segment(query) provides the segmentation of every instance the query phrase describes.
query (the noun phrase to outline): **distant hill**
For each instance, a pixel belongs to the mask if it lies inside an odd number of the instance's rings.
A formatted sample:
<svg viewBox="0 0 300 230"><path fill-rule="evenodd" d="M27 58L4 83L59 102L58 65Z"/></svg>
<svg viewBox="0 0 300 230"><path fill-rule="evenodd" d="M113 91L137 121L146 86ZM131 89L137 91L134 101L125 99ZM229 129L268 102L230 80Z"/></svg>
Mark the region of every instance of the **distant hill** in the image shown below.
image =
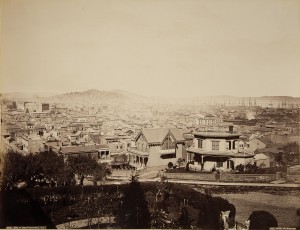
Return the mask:
<svg viewBox="0 0 300 230"><path fill-rule="evenodd" d="M300 98L285 96L274 96L252 97L237 97L228 95L199 97L180 98L180 95L176 98L149 97L143 96L122 90L105 91L101 90L92 89L87 91L77 92L73 92L56 95L49 93L39 93L31 94L18 92L12 93L3 93L2 98L4 99L20 101L32 101L65 104L92 105L106 105L111 104L115 105L122 104L145 103L188 104L208 104L243 105L247 106L252 105L272 106L275 107L287 105L300 105Z"/></svg>
<svg viewBox="0 0 300 230"><path fill-rule="evenodd" d="M49 97L43 98L43 101L46 101L50 103L76 104L83 105L104 105L111 104L116 105L121 104L134 103L143 102L147 100L147 98L142 96L138 95L125 91L120 90L110 91L101 91L93 89L81 92L72 92L53 96Z"/></svg>

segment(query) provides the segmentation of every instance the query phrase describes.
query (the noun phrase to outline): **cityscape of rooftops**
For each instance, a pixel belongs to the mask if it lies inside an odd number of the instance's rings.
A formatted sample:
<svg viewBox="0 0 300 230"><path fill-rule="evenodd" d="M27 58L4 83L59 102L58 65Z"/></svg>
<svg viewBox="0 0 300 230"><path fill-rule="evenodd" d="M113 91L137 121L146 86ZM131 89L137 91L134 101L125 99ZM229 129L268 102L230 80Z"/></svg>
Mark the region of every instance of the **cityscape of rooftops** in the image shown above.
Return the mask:
<svg viewBox="0 0 300 230"><path fill-rule="evenodd" d="M186 0L139 1L123 0L104 1L83 0L33 0L1 1L0 110L1 117L0 162L0 228L117 229L220 229L228 230L265 229L298 229L300 225L300 88L299 67L300 55L300 2L296 0L228 1Z"/></svg>

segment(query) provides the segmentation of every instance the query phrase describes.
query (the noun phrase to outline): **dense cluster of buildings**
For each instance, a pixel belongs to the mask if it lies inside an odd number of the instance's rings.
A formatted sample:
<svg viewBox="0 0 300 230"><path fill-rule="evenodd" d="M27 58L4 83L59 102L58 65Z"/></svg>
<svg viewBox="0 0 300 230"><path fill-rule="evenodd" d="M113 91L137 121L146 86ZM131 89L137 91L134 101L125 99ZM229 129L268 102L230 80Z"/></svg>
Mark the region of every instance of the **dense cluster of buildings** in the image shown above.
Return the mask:
<svg viewBox="0 0 300 230"><path fill-rule="evenodd" d="M65 156L80 154L88 154L94 157L99 162L105 162L118 167L127 165L136 168L167 165L170 161L175 165L180 157L184 162L191 162L190 168L199 171L211 171L217 169L228 171L232 170L238 165L251 163L263 167L269 167L276 166L275 158L284 144L294 141L299 141L299 109L293 108L262 108L258 106L233 106L211 105L200 106L152 105L144 105L96 106L92 107L75 105L52 104L32 102L4 102L2 106L2 139L6 149L12 149L23 154L36 153L42 151L52 151Z"/></svg>

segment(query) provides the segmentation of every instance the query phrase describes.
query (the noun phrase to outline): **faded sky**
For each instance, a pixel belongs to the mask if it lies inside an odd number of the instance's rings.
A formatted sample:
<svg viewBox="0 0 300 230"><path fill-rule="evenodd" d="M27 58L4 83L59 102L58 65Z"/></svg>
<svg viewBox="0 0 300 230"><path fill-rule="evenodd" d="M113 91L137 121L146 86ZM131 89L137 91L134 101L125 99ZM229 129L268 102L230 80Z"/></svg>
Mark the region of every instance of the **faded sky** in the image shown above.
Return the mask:
<svg viewBox="0 0 300 230"><path fill-rule="evenodd" d="M55 92L59 93L92 89L106 90L121 89L144 95L179 96L225 95L242 96L284 95L300 96L300 0L158 0L3 0L1 10L1 92Z"/></svg>

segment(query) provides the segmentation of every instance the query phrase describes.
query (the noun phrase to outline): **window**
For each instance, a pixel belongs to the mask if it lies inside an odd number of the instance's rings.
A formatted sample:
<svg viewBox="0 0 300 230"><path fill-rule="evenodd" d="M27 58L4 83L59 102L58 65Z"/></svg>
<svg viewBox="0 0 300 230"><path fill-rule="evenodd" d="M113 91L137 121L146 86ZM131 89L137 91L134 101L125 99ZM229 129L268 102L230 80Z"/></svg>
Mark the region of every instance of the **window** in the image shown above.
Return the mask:
<svg viewBox="0 0 300 230"><path fill-rule="evenodd" d="M173 149L175 148L175 142L171 137L169 134L166 139L165 139L163 144L162 146L162 150Z"/></svg>
<svg viewBox="0 0 300 230"><path fill-rule="evenodd" d="M216 167L220 168L218 167L223 167L223 162L215 162L217 163L216 166Z"/></svg>
<svg viewBox="0 0 300 230"><path fill-rule="evenodd" d="M219 141L212 141L212 150L219 150Z"/></svg>
<svg viewBox="0 0 300 230"><path fill-rule="evenodd" d="M226 141L226 148L227 150L231 150L231 141Z"/></svg>
<svg viewBox="0 0 300 230"><path fill-rule="evenodd" d="M202 149L203 147L203 140L199 139L198 140L198 148Z"/></svg>

